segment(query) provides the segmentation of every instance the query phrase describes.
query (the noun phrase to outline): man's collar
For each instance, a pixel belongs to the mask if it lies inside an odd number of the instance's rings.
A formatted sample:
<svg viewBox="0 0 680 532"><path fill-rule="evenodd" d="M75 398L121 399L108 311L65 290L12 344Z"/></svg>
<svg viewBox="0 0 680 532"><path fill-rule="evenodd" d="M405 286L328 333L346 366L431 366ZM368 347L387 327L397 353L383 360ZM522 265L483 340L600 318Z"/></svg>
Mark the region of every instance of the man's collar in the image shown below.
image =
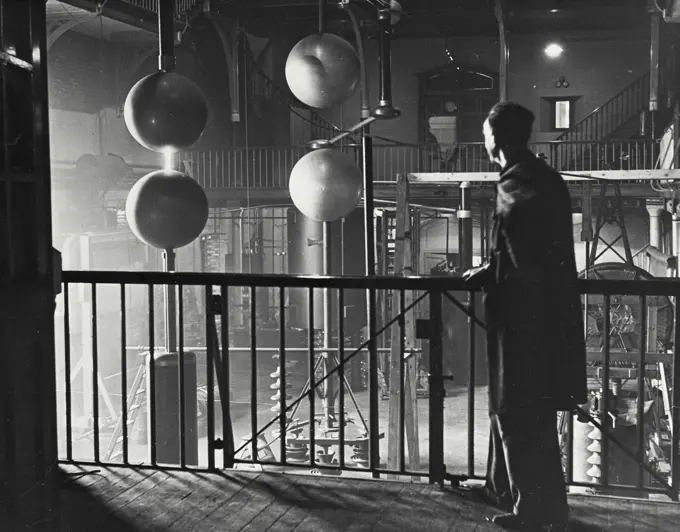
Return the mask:
<svg viewBox="0 0 680 532"><path fill-rule="evenodd" d="M528 149L513 153L511 156L506 158L506 165L501 169L500 174L500 178L502 179L509 173L510 173L515 166L522 163L533 162L537 160L535 154Z"/></svg>

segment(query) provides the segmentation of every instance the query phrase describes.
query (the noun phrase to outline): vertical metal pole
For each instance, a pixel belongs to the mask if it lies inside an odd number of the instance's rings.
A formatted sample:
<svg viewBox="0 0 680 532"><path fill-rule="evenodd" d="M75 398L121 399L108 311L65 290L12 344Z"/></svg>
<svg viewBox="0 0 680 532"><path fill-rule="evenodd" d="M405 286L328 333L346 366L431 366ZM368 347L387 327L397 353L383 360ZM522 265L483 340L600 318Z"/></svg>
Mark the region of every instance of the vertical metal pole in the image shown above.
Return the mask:
<svg viewBox="0 0 680 532"><path fill-rule="evenodd" d="M177 310L176 289L175 285L167 284L164 287L164 301L166 349L168 353L173 353L177 351ZM176 265L176 255L174 250L170 249L166 249L163 253L164 272L174 272Z"/></svg>
<svg viewBox="0 0 680 532"><path fill-rule="evenodd" d="M323 341L324 353L322 354L323 362L323 375L326 375L333 368L329 361L333 359L330 352L332 337L332 327L331 323L332 309L332 296L330 288L325 288L323 292L323 303L324 307L323 314L324 324ZM327 428L332 427L335 416L334 399L335 395L334 385L337 377L333 376L326 379L323 384L324 392L324 421ZM323 222L323 269L324 275L327 276L331 274L331 252L330 222Z"/></svg>
<svg viewBox="0 0 680 532"><path fill-rule="evenodd" d="M680 500L680 362L679 358L680 348L680 316L677 311L675 314L673 360L672 399L671 423L672 431L671 460L672 482L671 498L675 501ZM676 303L679 297L676 295Z"/></svg>
<svg viewBox="0 0 680 532"><path fill-rule="evenodd" d="M391 76L391 34L392 28L390 20L391 16L388 10L381 10L378 15L379 27L379 61L380 69L379 74L380 90L379 107L392 107Z"/></svg>
<svg viewBox="0 0 680 532"><path fill-rule="evenodd" d="M379 446L377 437L379 429L378 408L378 365L376 343L375 339L376 327L375 311L376 297L375 290L367 290L366 313L368 328L368 358L369 402L369 468L374 469L379 465ZM373 182L373 163L372 140L368 133L368 128L365 128L362 137L362 157L364 181L364 213L365 235L365 270L368 277L375 276L376 271L375 256L374 211ZM373 477L378 479L378 475L374 470Z"/></svg>
<svg viewBox="0 0 680 532"><path fill-rule="evenodd" d="M503 10L502 5L502 0L495 0L495 14L498 23L499 39L500 52L499 71L499 98L502 102L508 99L508 69L509 57L507 41L507 35Z"/></svg>
<svg viewBox="0 0 680 532"><path fill-rule="evenodd" d="M430 380L429 411L430 429L429 452L429 483L443 485L445 474L443 444L443 406L444 394L442 374L443 366L442 339L443 330L442 317L442 293L433 291L429 293L430 313L429 328L430 362L429 366Z"/></svg>
<svg viewBox="0 0 680 532"><path fill-rule="evenodd" d="M610 330L611 324L610 320L611 302L611 295L604 295L604 342L603 351L604 357L602 371L602 399L600 407L601 423L603 428L602 432L601 449L601 484L605 486L609 485L609 428L611 424L609 419L610 405L610 392L609 388L610 372L610 343L611 339Z"/></svg>
<svg viewBox="0 0 680 532"><path fill-rule="evenodd" d="M159 70L166 72L170 72L174 70L175 66L174 41L174 20L175 16L174 11L175 5L175 1L158 0L157 4L158 18L159 44L158 66Z"/></svg>
<svg viewBox="0 0 680 532"><path fill-rule="evenodd" d="M457 211L457 215L461 230L460 231L461 241L459 244L459 249L461 260L461 265L464 270L471 269L473 261L473 225L471 205L471 186L470 182L462 182L460 186L461 196L461 208Z"/></svg>
<svg viewBox="0 0 680 532"><path fill-rule="evenodd" d="M660 37L660 31L661 13L655 12L651 14L650 57L650 81L649 98L650 126L649 131L651 138L654 138L656 125L655 120L658 109L659 83L659 59Z"/></svg>

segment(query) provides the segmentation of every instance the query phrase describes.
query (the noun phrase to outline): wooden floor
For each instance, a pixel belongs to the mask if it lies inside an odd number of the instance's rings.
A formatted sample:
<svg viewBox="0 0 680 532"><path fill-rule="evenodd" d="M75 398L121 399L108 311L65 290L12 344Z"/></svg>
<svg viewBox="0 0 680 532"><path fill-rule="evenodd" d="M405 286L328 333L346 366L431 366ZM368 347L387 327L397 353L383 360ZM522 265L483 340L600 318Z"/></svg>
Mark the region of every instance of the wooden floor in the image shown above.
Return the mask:
<svg viewBox="0 0 680 532"><path fill-rule="evenodd" d="M67 466L63 468L62 507L62 532L135 532L168 530L180 532L243 531L253 532L390 531L400 532L499 531L498 527L486 521L495 511L446 491L422 484L293 475L277 473L229 472L218 474ZM680 531L680 505L613 498L571 496L573 530L629 532Z"/></svg>

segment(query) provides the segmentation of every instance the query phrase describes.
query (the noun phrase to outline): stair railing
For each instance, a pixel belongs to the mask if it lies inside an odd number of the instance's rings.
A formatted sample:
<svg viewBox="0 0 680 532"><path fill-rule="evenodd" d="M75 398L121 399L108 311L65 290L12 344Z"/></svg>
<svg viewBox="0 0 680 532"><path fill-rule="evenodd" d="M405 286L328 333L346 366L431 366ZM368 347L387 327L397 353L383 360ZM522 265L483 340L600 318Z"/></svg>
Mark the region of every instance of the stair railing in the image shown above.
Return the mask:
<svg viewBox="0 0 680 532"><path fill-rule="evenodd" d="M646 72L607 101L578 122L568 130L556 137L555 141L596 141L604 139L622 125L637 115L646 108L649 100L650 72ZM668 86L672 78L674 53L670 52L662 59L659 70L660 80L659 79L660 95L664 92L663 88Z"/></svg>

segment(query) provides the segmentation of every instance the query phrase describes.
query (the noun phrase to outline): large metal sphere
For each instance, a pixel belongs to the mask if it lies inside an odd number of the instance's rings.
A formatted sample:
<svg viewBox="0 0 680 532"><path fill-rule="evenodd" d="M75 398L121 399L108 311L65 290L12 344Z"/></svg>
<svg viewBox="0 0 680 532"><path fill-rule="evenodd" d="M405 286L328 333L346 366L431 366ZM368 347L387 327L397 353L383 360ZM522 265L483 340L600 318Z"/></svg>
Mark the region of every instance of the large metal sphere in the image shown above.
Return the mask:
<svg viewBox="0 0 680 532"><path fill-rule="evenodd" d="M285 69L286 78L291 91L300 101L314 108L329 108L343 103L348 100L358 86L361 74L360 62L357 52L351 44L337 35L325 33L311 35L298 42L288 56Z"/></svg>
<svg viewBox="0 0 680 532"><path fill-rule="evenodd" d="M143 78L134 85L127 96L124 107L124 119L130 133L142 146L154 151L176 151L188 148L198 140L206 126L208 114L207 102L200 88L188 78L174 72L157 72Z"/></svg>
<svg viewBox="0 0 680 532"><path fill-rule="evenodd" d="M363 188L362 172L351 157L341 152L330 149L319 149L306 154L297 162L292 171L289 184L289 189L293 203L303 215L317 222L335 221L348 215L356 208L362 196Z"/></svg>
<svg viewBox="0 0 680 532"><path fill-rule="evenodd" d="M135 235L146 244L161 249L176 249L189 244L199 236L205 227L209 214L207 197L202 187L193 179L187 175L173 170L159 170L148 174L135 183L128 195L126 203L126 215L129 226Z"/></svg>

